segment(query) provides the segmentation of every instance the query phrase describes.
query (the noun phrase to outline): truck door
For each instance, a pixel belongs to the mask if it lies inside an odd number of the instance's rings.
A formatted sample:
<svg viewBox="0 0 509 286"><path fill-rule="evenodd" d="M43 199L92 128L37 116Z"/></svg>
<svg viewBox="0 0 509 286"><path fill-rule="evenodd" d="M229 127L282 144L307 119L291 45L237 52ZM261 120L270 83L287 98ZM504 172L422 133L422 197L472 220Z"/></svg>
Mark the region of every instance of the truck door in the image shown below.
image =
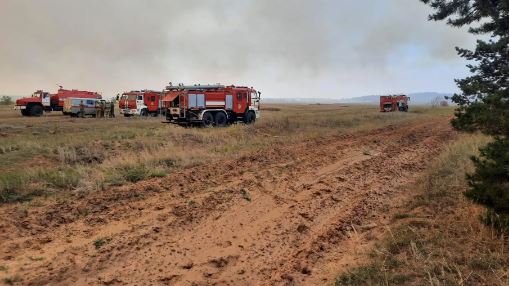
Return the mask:
<svg viewBox="0 0 509 286"><path fill-rule="evenodd" d="M43 107L50 107L50 94L45 92L43 92L41 96L42 97L41 100Z"/></svg>
<svg viewBox="0 0 509 286"><path fill-rule="evenodd" d="M144 95L137 95L136 100L136 109L140 110L146 107L146 105L144 103Z"/></svg>
<svg viewBox="0 0 509 286"><path fill-rule="evenodd" d="M157 100L156 95L152 94L154 95L150 95L148 99L149 102L147 103L148 107L148 109L150 112L154 112L157 111L158 107L158 98Z"/></svg>
<svg viewBox="0 0 509 286"><path fill-rule="evenodd" d="M234 105L234 112L238 114L244 113L247 107L247 100L248 102L247 96L247 92L245 91L237 91L235 100L236 98Z"/></svg>

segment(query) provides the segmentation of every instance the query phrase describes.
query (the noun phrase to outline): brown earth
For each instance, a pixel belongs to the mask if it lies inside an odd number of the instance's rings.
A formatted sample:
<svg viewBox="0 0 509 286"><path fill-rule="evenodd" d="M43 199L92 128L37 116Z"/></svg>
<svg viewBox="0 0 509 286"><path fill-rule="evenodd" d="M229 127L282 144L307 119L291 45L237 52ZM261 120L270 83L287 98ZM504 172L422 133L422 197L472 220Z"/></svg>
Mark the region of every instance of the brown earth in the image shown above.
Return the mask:
<svg viewBox="0 0 509 286"><path fill-rule="evenodd" d="M26 285L287 285L317 285L330 284L341 270L358 263L358 253L368 248L384 230L384 226L390 219L391 209L412 194L411 183L444 144L456 137L445 117L348 135L326 137L261 151L233 160L223 160L182 170L163 178L65 200L47 200L36 206L11 205L0 207L0 265L6 265L7 271L0 271L0 278L17 277Z"/></svg>

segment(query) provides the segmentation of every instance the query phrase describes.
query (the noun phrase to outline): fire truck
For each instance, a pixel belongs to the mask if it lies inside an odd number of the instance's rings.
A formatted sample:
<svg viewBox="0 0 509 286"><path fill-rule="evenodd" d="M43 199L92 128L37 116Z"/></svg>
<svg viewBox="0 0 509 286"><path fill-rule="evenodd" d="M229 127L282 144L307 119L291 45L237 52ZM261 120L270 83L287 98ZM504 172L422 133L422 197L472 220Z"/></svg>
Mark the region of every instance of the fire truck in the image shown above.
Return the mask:
<svg viewBox="0 0 509 286"><path fill-rule="evenodd" d="M389 95L387 96L380 96L380 112L391 112L395 111L408 112L409 107L408 104L409 100L410 102L410 97L409 97L405 95Z"/></svg>
<svg viewBox="0 0 509 286"><path fill-rule="evenodd" d="M170 85L166 89L162 100L166 110L166 118L168 122L175 123L183 125L198 124L208 127L215 126L221 127L232 123L241 122L248 124L254 123L260 116L260 97L261 93L252 88L239 86L209 85L198 85L186 86L181 84L177 86Z"/></svg>
<svg viewBox="0 0 509 286"><path fill-rule="evenodd" d="M16 100L16 104L15 109L20 109L22 116L35 116L37 117L42 115L44 111L50 112L51 111L62 111L63 113L64 100L69 97L78 98L85 98L102 99L102 95L96 92L73 90L67 90L60 87L56 94L51 94L47 92L40 90L33 93L31 97L23 98Z"/></svg>
<svg viewBox="0 0 509 286"><path fill-rule="evenodd" d="M162 96L162 92L149 90L143 90L139 91L133 91L127 92L122 94L119 101L119 105L120 113L124 115L125 117L129 117L134 115L145 116L151 115L156 116L161 113L162 102L161 101Z"/></svg>

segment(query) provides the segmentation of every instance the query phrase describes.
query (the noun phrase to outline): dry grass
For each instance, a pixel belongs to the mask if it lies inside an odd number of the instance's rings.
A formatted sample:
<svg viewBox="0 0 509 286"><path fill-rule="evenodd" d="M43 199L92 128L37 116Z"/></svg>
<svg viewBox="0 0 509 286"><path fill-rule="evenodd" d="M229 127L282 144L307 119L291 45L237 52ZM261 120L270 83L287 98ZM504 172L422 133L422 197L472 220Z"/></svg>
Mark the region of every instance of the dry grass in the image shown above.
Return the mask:
<svg viewBox="0 0 509 286"><path fill-rule="evenodd" d="M397 212L385 239L375 247L370 255L368 264L351 270L339 275L335 285L509 285L509 249L506 239L497 235L491 228L485 226L480 219L483 210L465 199L463 193L467 187L465 180L465 172L470 171L472 167L469 157L477 152L478 147L486 143L488 139L480 135L466 136L449 146L429 167L425 175L419 181L416 189L408 190L416 193L406 208Z"/></svg>
<svg viewBox="0 0 509 286"><path fill-rule="evenodd" d="M323 136L367 130L417 120L423 120L431 116L447 116L452 113L452 109L437 109L417 108L411 113L379 113L376 107L370 106L308 105L278 105L267 107L262 119L252 126L239 124L226 128L215 129L199 128L185 128L162 123L160 118L72 119L56 113L40 118L23 118L16 112L0 106L0 203L30 200L33 196L64 194L66 190L84 192L95 191L114 186L166 175L176 169L224 158L240 156L258 149Z"/></svg>

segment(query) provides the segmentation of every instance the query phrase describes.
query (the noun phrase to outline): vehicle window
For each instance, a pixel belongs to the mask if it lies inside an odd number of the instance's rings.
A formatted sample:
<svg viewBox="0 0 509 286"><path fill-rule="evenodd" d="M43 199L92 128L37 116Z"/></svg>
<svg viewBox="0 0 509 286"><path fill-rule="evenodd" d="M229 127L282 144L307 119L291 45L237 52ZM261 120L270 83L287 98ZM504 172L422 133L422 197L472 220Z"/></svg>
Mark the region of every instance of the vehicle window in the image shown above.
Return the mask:
<svg viewBox="0 0 509 286"><path fill-rule="evenodd" d="M156 97L154 96L152 96L150 100L151 102L155 102L156 101Z"/></svg>
<svg viewBox="0 0 509 286"><path fill-rule="evenodd" d="M245 101L247 98L247 93L243 93L242 95Z"/></svg>
<svg viewBox="0 0 509 286"><path fill-rule="evenodd" d="M87 105L94 105L94 101L92 100L87 100Z"/></svg>

